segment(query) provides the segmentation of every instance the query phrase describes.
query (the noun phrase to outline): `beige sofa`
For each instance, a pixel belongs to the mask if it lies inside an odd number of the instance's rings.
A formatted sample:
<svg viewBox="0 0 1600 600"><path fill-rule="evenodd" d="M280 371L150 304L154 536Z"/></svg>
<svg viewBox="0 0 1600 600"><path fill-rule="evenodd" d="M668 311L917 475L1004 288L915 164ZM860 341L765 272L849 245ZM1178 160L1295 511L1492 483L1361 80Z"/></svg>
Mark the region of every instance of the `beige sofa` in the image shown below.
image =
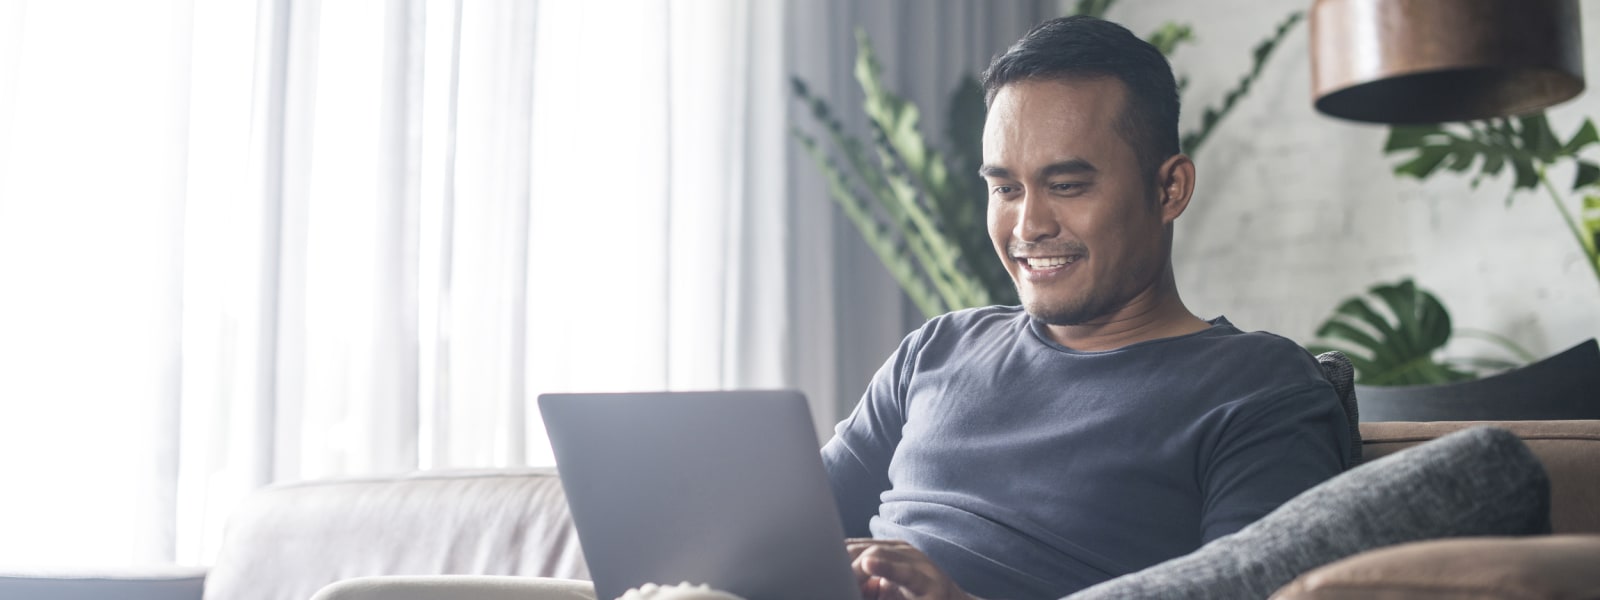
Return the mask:
<svg viewBox="0 0 1600 600"><path fill-rule="evenodd" d="M552 468L419 472L400 476L337 479L273 485L251 495L230 517L222 549L210 571L177 569L154 572L101 571L0 572L0 599L65 600L306 600L329 583L362 576L389 575L458 574L588 579L588 575L558 477Z"/></svg>
<svg viewBox="0 0 1600 600"><path fill-rule="evenodd" d="M407 597L453 597L476 589L475 600L526 597L527 590L550 582L531 578L587 579L588 574L556 474L548 469L424 472L397 477L332 480L272 486L256 494L232 516L222 553L208 574L132 577L127 574L0 574L0 598L66 599L113 598L204 600L305 600L329 583L361 577L454 575L449 578L389 577L377 589L402 590ZM1545 464L1551 475L1553 536L1518 540L1457 539L1397 547L1365 554L1310 572L1278 593L1285 599L1496 597L1519 598L1600 598L1600 421L1493 422L1520 435ZM1363 423L1364 455L1369 460L1477 423L1436 422L1432 423Z"/></svg>
<svg viewBox="0 0 1600 600"><path fill-rule="evenodd" d="M1384 600L1457 598L1464 599L1600 599L1600 420L1571 420L1567 421L1509 421L1486 423L1514 431L1537 455L1549 473L1551 484L1551 519L1553 535L1519 539L1463 538L1409 544L1371 551L1308 572L1273 596L1277 600ZM1446 422L1378 422L1361 424L1364 460L1372 460L1481 422Z"/></svg>

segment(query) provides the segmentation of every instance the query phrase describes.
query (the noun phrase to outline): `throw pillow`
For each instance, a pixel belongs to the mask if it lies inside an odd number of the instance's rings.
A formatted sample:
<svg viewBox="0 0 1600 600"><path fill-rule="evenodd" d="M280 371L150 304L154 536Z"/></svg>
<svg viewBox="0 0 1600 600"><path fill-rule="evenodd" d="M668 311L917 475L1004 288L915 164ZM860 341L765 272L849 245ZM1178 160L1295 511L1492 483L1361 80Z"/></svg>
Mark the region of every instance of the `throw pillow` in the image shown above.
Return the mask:
<svg viewBox="0 0 1600 600"><path fill-rule="evenodd" d="M1460 431L1357 467L1302 493L1253 524L1233 534L1215 540L1192 553L1091 587L1067 597L1071 600L1146 598L1240 599L1265 598L1303 572L1373 548L1415 541L1458 536L1526 535L1549 532L1549 480L1540 462L1514 434L1499 428L1479 427Z"/></svg>
<svg viewBox="0 0 1600 600"><path fill-rule="evenodd" d="M1354 390L1354 376L1353 365L1346 355L1338 351L1330 351L1315 356L1324 377L1333 385L1347 416L1348 436L1351 442L1346 464L1352 467L1361 464L1363 457L1363 448L1357 399Z"/></svg>

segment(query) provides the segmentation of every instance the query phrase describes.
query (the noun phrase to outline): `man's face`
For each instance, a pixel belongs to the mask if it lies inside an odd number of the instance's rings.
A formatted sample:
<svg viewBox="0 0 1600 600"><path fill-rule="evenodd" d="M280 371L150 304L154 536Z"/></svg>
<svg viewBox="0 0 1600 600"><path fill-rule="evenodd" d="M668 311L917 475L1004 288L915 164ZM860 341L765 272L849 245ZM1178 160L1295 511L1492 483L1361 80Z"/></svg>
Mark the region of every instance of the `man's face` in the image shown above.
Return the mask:
<svg viewBox="0 0 1600 600"><path fill-rule="evenodd" d="M988 227L993 244L1015 283L1024 307L1032 315L1052 325L1081 325L1110 317L1156 284L1168 261L1165 218L1157 202L1155 181L1147 181L1132 145L1115 129L1126 104L1126 87L1113 77L1021 81L1001 87L990 106L983 137L983 171L988 187Z"/></svg>

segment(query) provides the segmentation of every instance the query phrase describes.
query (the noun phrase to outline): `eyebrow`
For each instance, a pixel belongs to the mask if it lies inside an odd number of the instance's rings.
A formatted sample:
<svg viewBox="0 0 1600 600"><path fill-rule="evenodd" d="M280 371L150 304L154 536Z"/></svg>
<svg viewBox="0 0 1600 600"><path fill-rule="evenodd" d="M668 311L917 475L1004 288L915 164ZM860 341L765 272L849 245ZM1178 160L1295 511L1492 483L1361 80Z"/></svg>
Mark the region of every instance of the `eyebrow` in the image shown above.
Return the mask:
<svg viewBox="0 0 1600 600"><path fill-rule="evenodd" d="M1080 159L1071 159L1050 164L1040 169L1039 173L1041 177L1047 177L1059 175L1082 174L1095 173L1099 170L1086 160ZM1013 177L1009 170L996 165L986 164L979 168L978 174L983 177L1008 178Z"/></svg>

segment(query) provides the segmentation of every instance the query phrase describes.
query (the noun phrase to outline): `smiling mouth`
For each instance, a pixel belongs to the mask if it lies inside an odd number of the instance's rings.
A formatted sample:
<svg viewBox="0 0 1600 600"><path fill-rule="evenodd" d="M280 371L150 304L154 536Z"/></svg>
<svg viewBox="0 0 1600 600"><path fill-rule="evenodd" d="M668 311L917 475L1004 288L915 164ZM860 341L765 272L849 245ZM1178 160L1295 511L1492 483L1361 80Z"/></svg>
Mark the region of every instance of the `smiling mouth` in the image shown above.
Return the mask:
<svg viewBox="0 0 1600 600"><path fill-rule="evenodd" d="M1076 255L1071 256L1045 257L1017 257L1019 261L1031 270L1042 270L1065 266L1076 262L1080 257Z"/></svg>
<svg viewBox="0 0 1600 600"><path fill-rule="evenodd" d="M1026 257L1018 256L1014 258L1024 269L1030 275L1045 275L1066 269L1081 259L1082 255L1075 254L1064 256L1048 256Z"/></svg>

